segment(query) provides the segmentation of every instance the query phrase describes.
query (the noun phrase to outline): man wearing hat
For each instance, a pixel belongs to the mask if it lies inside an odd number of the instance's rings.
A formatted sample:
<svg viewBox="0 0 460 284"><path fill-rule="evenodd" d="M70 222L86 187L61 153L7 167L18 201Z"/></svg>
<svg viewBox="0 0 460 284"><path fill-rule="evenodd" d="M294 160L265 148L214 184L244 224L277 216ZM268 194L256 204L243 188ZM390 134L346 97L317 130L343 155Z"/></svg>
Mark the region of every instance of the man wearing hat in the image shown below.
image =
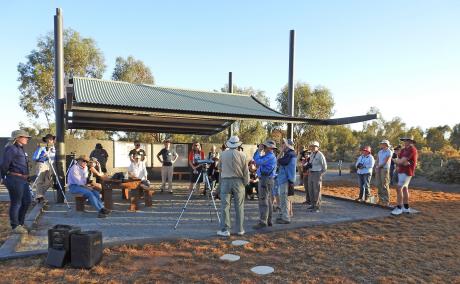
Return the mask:
<svg viewBox="0 0 460 284"><path fill-rule="evenodd" d="M409 200L409 194L408 187L412 177L414 176L417 163L418 155L417 150L415 146L416 142L412 136L408 137L400 138L400 140L404 142L404 148L400 150L398 158L396 161L398 168L398 176L397 199L397 206L393 209L392 214L395 215L399 215L403 213L410 213Z"/></svg>
<svg viewBox="0 0 460 284"><path fill-rule="evenodd" d="M100 169L103 173L107 173L107 169L106 167L108 159L109 156L107 152L103 147L101 143L97 143L95 146L95 148L90 154L90 158L96 158L100 165Z"/></svg>
<svg viewBox="0 0 460 284"><path fill-rule="evenodd" d="M252 227L255 229L261 229L272 225L272 215L273 209L272 194L272 190L274 186L274 179L276 174L277 160L275 155L273 152L276 147L276 143L272 140L266 140L263 144L259 144L258 149L254 154L253 158L258 168L257 173L259 177L258 200L260 221Z"/></svg>
<svg viewBox="0 0 460 284"><path fill-rule="evenodd" d="M245 232L243 224L244 218L245 185L249 183L249 172L245 154L237 149L242 143L237 136L232 136L226 143L228 150L224 151L221 156L221 161L219 165L221 176L220 184L221 212L221 229L216 234L220 236L229 237L230 235L229 229L231 228L230 207L232 194L234 197L234 205L236 216L237 235L244 235Z"/></svg>
<svg viewBox="0 0 460 284"><path fill-rule="evenodd" d="M280 166L279 172L277 176L277 181L279 189L280 207L281 207L280 214L276 221L279 224L289 224L290 222L289 206L288 195L288 188L293 187L296 177L296 167L297 157L294 148L294 144L292 140L283 138L283 141L281 149L283 153L282 157L278 159L278 163Z"/></svg>
<svg viewBox="0 0 460 284"><path fill-rule="evenodd" d="M26 213L31 202L31 195L29 189L28 179L29 175L27 154L22 147L27 144L30 137L31 137L25 130L15 130L12 133L9 143L4 150L3 160L1 166L1 176L8 191L10 200L10 207L9 212L10 224L14 233L19 234L27 234L28 232L24 225L24 221Z"/></svg>
<svg viewBox="0 0 460 284"><path fill-rule="evenodd" d="M36 198L37 202L45 202L45 194L48 189L52 186L52 173L50 168L55 161L55 157L56 151L54 146L55 142L55 138L52 134L48 134L41 139L46 144L38 147L34 153L32 158L36 163L36 179L34 183L36 188Z"/></svg>
<svg viewBox="0 0 460 284"><path fill-rule="evenodd" d="M372 176L372 171L376 162L371 154L371 146L364 146L361 150L361 155L359 156L355 165L357 169L358 179L360 192L359 190L359 197L355 200L360 201L369 202L370 190L370 184Z"/></svg>
<svg viewBox="0 0 460 284"><path fill-rule="evenodd" d="M178 158L178 154L174 151L171 150L171 143L170 139L166 139L163 141L164 147L157 155L157 159L162 163L161 176L162 179L161 192L163 192L166 186L166 182L168 182L168 189L170 193L173 193L172 185L173 173L173 165Z"/></svg>
<svg viewBox="0 0 460 284"><path fill-rule="evenodd" d="M324 154L319 150L320 144L316 141L312 141L309 146L309 150L311 151L310 160L310 169L308 179L308 187L311 205L306 209L313 212L319 212L321 205L321 198L322 178L327 170L327 163Z"/></svg>
<svg viewBox="0 0 460 284"><path fill-rule="evenodd" d="M379 200L379 204L385 206L389 206L390 196L389 186L390 180L390 175L391 159L393 154L390 148L390 142L387 140L382 140L380 143L380 151L378 152L376 164L376 175L378 191Z"/></svg>
<svg viewBox="0 0 460 284"><path fill-rule="evenodd" d="M68 174L68 179L69 189L70 193L75 194L83 195L89 202L98 212L98 218L105 218L109 213L110 215L110 210L106 209L103 204L101 200L99 191L88 186L87 187L88 179L88 167L89 157L86 155L81 155L77 158L77 162L69 169Z"/></svg>

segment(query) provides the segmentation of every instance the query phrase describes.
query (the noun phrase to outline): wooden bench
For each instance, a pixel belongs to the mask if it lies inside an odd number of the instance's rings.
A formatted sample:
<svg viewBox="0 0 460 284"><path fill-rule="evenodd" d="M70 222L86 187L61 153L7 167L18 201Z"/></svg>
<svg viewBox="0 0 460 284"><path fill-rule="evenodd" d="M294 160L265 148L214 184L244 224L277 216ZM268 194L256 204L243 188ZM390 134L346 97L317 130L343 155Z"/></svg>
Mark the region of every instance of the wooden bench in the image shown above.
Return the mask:
<svg viewBox="0 0 460 284"><path fill-rule="evenodd" d="M84 211L85 207L85 203L86 199L83 195L77 194L74 195L76 206L76 211Z"/></svg>
<svg viewBox="0 0 460 284"><path fill-rule="evenodd" d="M188 175L191 173L188 171L174 171L173 174L173 178L175 174L176 175L178 176L178 180L182 180L182 176L184 175Z"/></svg>

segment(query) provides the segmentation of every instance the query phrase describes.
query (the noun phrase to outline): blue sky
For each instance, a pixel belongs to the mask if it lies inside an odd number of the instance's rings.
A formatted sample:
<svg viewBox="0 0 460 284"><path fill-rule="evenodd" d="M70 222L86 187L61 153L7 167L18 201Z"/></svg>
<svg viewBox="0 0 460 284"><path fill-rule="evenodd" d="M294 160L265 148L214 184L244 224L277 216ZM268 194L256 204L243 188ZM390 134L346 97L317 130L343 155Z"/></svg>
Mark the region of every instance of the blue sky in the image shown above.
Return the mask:
<svg viewBox="0 0 460 284"><path fill-rule="evenodd" d="M84 36L93 38L104 54L107 68L104 78L110 79L116 56L132 56L145 62L151 69L158 85L208 90L218 89L226 83L229 70L233 72L235 84L264 90L275 106L274 97L287 82L288 70L288 51L289 29L296 29L296 68L295 79L316 86L321 85L330 89L336 102L335 117L365 114L372 105L379 108L386 120L399 115L408 126L420 126L424 128L445 124L453 125L460 122L458 113L460 86L459 74L460 62L460 1L353 1L122 1L0 1L0 96L4 104L1 113L0 136L8 136L20 121L31 123L18 105L19 94L16 67L35 46L38 37L52 31L55 8L62 7L65 27L77 30Z"/></svg>

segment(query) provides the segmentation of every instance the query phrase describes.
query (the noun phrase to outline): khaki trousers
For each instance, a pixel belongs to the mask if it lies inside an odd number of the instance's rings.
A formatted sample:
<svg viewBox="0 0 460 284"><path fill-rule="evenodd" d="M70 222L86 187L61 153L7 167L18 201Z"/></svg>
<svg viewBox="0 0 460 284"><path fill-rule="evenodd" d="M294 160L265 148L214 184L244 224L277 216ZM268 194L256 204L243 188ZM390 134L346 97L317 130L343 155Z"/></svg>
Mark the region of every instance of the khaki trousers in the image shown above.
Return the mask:
<svg viewBox="0 0 460 284"><path fill-rule="evenodd" d="M311 205L319 209L321 205L321 198L322 178L322 173L320 172L310 172L310 173L308 177L308 188Z"/></svg>
<svg viewBox="0 0 460 284"><path fill-rule="evenodd" d="M52 186L52 178L50 169L48 163L37 162L36 167L36 171L37 179L35 183L36 187L36 198L46 197L45 196L46 191Z"/></svg>
<svg viewBox="0 0 460 284"><path fill-rule="evenodd" d="M161 189L166 189L165 186L166 186L166 182L168 182L168 190L172 190L173 169L173 166L162 166L161 172L162 182Z"/></svg>
<svg viewBox="0 0 460 284"><path fill-rule="evenodd" d="M378 168L376 172L376 178L378 190L379 201L383 203L389 203L390 199L389 183L390 183L390 173L388 168Z"/></svg>

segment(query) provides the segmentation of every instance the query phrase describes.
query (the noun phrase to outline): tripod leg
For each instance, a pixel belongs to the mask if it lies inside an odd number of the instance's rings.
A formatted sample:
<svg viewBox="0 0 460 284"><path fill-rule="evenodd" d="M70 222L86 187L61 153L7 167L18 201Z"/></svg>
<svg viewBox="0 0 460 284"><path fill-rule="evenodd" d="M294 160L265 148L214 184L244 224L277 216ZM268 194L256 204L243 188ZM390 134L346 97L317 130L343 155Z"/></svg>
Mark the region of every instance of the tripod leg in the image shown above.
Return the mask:
<svg viewBox="0 0 460 284"><path fill-rule="evenodd" d="M213 193L213 189L212 188L210 193L212 201L212 202L214 206L214 210L215 209L219 224L221 222L219 214L215 201ZM209 180L206 175L206 181L208 184L208 185L210 189Z"/></svg>
<svg viewBox="0 0 460 284"><path fill-rule="evenodd" d="M201 176L201 173L200 173L197 180L191 190L184 206L182 209L180 214L178 218L174 227L174 229L175 231L182 217L183 213L184 213L189 202L192 196L194 191L195 191L197 184Z"/></svg>
<svg viewBox="0 0 460 284"><path fill-rule="evenodd" d="M56 178L56 180L58 184L59 189L61 190L61 195L62 193L65 202L68 208L68 209L72 209L71 208L66 198L65 193L60 182L56 172L51 162L48 161L49 164Z"/></svg>

